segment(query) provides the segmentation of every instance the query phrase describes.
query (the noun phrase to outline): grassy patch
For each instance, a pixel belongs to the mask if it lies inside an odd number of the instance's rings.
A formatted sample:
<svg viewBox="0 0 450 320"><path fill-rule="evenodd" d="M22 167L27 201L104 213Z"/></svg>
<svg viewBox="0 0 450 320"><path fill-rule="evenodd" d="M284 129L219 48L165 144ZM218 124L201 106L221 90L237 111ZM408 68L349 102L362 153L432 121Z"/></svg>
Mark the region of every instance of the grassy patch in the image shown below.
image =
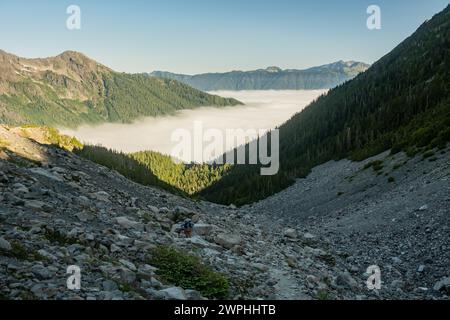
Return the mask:
<svg viewBox="0 0 450 320"><path fill-rule="evenodd" d="M367 163L364 167L364 170L366 170L370 168L372 168L374 171L379 173L384 168L384 164L383 161L379 160L378 160Z"/></svg>
<svg viewBox="0 0 450 320"><path fill-rule="evenodd" d="M185 289L194 289L202 293L202 295L208 298L227 299L229 292L229 284L227 279L221 274L214 271L209 267L203 264L198 257L182 252L170 247L164 246L159 246L151 251L151 260L148 262L158 268L157 274L166 282L172 283Z"/></svg>
<svg viewBox="0 0 450 320"><path fill-rule="evenodd" d="M318 256L319 259L328 265L332 267L334 267L336 265L336 261L334 257L332 255L328 254L326 254Z"/></svg>
<svg viewBox="0 0 450 320"><path fill-rule="evenodd" d="M330 296L327 290L323 289L324 290L320 290L317 292L316 299L319 300L325 301L330 300Z"/></svg>
<svg viewBox="0 0 450 320"><path fill-rule="evenodd" d="M393 170L397 170L403 166L405 164L403 163L398 163L393 166Z"/></svg>
<svg viewBox="0 0 450 320"><path fill-rule="evenodd" d="M432 157L435 156L435 151L431 150L426 151L423 155L423 159L427 159Z"/></svg>
<svg viewBox="0 0 450 320"><path fill-rule="evenodd" d="M18 260L37 261L44 261L47 259L38 253L38 252L29 250L20 243L16 241L12 241L11 244L12 249L9 251L0 251L1 255L10 257L14 258Z"/></svg>
<svg viewBox="0 0 450 320"><path fill-rule="evenodd" d="M47 229L44 235L45 238L52 243L57 243L62 246L70 245L73 244L78 243L78 240L74 238L68 237L64 235L57 231L49 230Z"/></svg>

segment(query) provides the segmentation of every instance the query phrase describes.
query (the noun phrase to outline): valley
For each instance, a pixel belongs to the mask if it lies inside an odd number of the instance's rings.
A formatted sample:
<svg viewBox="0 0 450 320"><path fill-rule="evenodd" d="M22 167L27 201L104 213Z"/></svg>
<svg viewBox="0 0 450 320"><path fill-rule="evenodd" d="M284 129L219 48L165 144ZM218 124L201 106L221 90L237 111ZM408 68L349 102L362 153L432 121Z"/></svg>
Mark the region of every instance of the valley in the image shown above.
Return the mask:
<svg viewBox="0 0 450 320"><path fill-rule="evenodd" d="M244 106L240 106L220 108L210 108L204 107L193 110L183 110L172 116L142 119L131 124L105 124L93 126L82 126L76 129L61 129L62 133L78 138L81 142L95 145L99 144L107 148L129 153L143 151L155 151L163 154L171 155L177 141L172 141L171 136L174 131L180 129L189 131L193 134L195 122L200 122L204 130L213 128L221 131L225 136L226 130L239 129L245 130L252 129L258 130L260 129L271 130L285 122L315 99L326 92L326 90L288 91L219 91L210 93L225 98L233 98L244 103ZM200 163L212 160L212 158L204 159L198 159L188 156L179 160L189 163L194 162ZM224 144L218 155L229 151Z"/></svg>
<svg viewBox="0 0 450 320"><path fill-rule="evenodd" d="M0 126L0 284L0 297L10 299L85 299L90 300L157 299L197 300L202 298L307 300L342 299L448 299L450 284L447 274L448 268L449 212L450 146L436 154L434 158L410 157L404 154L394 156L384 153L361 162L343 160L324 164L286 190L265 200L239 208L219 205L205 201L193 201L150 186L146 187L132 182L116 172L79 157L70 152L51 145L41 135L40 144L20 130ZM81 290L71 291L66 288L66 268L70 265L80 266L82 275ZM381 269L381 290L368 290L366 269L374 264ZM194 236L188 239L178 236L176 229L187 216L195 221ZM395 181L373 169L373 162L383 162L383 172L395 177ZM186 277L178 268L179 264L197 271ZM20 150L35 150L30 154L23 154ZM7 145L4 141L15 141L14 145Z"/></svg>
<svg viewBox="0 0 450 320"><path fill-rule="evenodd" d="M246 72L212 73L191 76L162 72L121 73L113 70L76 51L66 51L54 57L27 59L0 50L0 300L424 300L450 300L450 72L450 5L423 23L416 31L371 65L345 60L304 70L285 70L275 67ZM203 130L276 129L252 138L259 143L276 136L276 143L253 149L249 138L239 146L222 145L219 155L229 151L249 158L253 154L277 155L276 174L262 175L265 163L261 158L250 164L208 164L217 154L172 157L174 131L196 136L196 124L201 124L200 134L186 144L189 151L208 140ZM333 44L325 43L329 52Z"/></svg>

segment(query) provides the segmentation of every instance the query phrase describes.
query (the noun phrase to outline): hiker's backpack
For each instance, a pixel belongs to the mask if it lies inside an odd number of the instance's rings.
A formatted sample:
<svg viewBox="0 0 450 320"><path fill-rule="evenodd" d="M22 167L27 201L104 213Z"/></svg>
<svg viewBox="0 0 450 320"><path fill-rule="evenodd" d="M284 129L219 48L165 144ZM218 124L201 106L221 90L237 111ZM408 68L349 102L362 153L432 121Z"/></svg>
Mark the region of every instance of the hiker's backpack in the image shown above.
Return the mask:
<svg viewBox="0 0 450 320"><path fill-rule="evenodd" d="M186 222L185 222L183 226L185 230L186 229L192 229L193 227L194 226L192 221L188 221Z"/></svg>

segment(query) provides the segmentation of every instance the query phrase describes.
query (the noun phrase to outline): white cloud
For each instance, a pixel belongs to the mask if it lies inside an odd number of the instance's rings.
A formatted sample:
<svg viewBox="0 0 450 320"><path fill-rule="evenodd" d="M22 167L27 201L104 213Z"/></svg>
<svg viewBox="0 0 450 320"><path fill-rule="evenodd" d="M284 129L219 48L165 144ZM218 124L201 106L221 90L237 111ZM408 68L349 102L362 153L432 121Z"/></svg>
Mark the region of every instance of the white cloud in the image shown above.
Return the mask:
<svg viewBox="0 0 450 320"><path fill-rule="evenodd" d="M82 141L94 144L100 144L106 147L125 152L133 152L147 150L158 151L165 154L170 154L176 143L171 141L171 133L177 129L186 129L192 132L195 121L202 121L204 129L218 129L224 132L228 129L272 129L282 124L320 95L327 91L323 90L294 91L220 91L212 93L225 97L233 97L245 103L245 106L220 108L206 107L190 110L184 110L173 116L141 119L132 124L104 124L96 126L83 126L75 130L61 129L64 134L75 136Z"/></svg>

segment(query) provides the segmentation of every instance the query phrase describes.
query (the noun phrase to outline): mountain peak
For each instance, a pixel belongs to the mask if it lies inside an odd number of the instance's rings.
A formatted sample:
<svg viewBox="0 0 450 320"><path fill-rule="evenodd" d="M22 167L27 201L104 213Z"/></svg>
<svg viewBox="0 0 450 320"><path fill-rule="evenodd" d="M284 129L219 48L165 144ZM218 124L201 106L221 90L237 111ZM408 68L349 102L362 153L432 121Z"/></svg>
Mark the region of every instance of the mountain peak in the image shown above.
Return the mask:
<svg viewBox="0 0 450 320"><path fill-rule="evenodd" d="M68 50L67 50L55 57L57 58L60 58L64 60L72 61L73 60L77 61L90 62L94 62L95 64L99 64L93 60L82 53L80 52Z"/></svg>
<svg viewBox="0 0 450 320"><path fill-rule="evenodd" d="M280 68L275 66L271 66L267 68L264 70L271 73L275 73L280 72L283 70Z"/></svg>

